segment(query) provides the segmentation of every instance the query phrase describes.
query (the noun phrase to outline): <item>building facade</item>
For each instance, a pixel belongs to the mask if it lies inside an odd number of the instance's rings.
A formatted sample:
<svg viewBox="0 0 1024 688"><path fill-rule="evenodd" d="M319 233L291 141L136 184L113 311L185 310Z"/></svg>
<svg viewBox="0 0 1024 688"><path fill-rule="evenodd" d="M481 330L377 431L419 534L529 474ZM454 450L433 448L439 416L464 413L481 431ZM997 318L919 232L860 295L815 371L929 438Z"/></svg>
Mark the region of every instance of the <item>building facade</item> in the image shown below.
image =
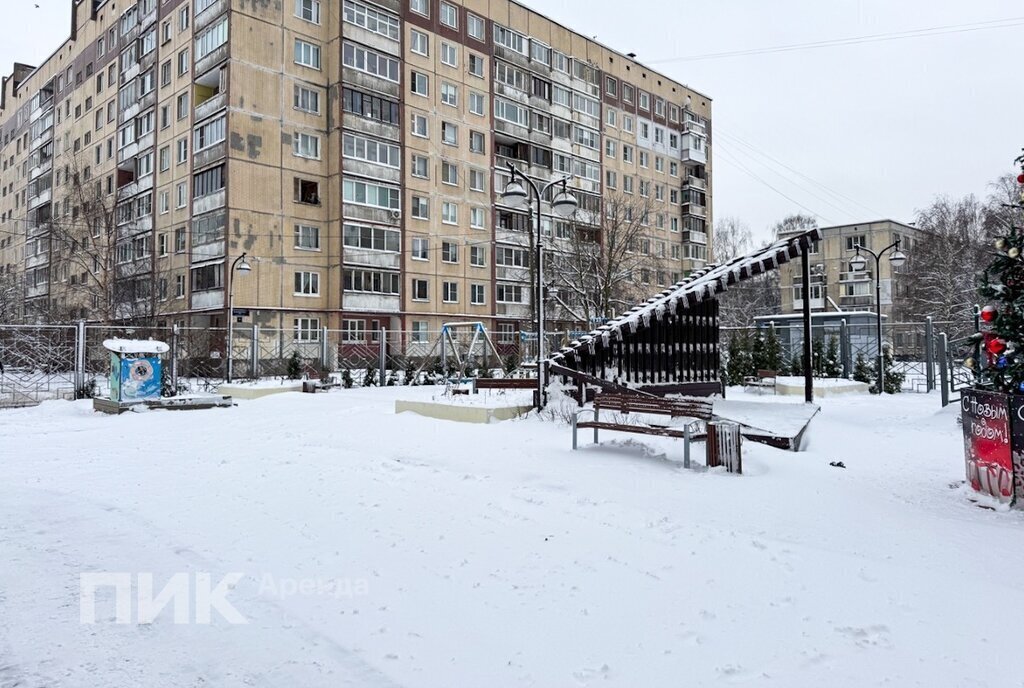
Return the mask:
<svg viewBox="0 0 1024 688"><path fill-rule="evenodd" d="M900 274L906 272L909 260L913 260L913 248L922 237L923 231L913 226L890 220L870 222L821 228L823 238L808 254L811 267L811 278L809 291L812 312L875 311L875 261L866 253L867 263L865 270L857 271L852 268L850 261L856 254L856 247L860 245L877 252L899 239L902 252L908 256L908 263L895 271L888 260L888 253L883 257L879 276L881 291L881 313L890 321L901 319L905 314L901 306L901 297L906 295L906 284L901 282ZM804 291L802 287L801 263L797 261L783 266L780 272L782 314L802 313Z"/></svg>
<svg viewBox="0 0 1024 688"><path fill-rule="evenodd" d="M619 196L642 214L642 236L629 247L645 264L630 277L652 294L705 264L711 230L710 98L509 0L284 0L275 3L240 0L73 0L71 36L38 68L17 64L4 80L1 103L0 277L19 282L26 318L120 320L144 316L164 324L216 327L227 324L229 293L242 321L293 332L296 340L313 342L323 328L341 329L355 343L380 327L424 334L451 320L482 320L505 340L531 325L531 216L501 203L509 162L541 183L566 173L580 208L570 221L555 217L544 202L542 230L552 266L583 231L599 246L607 234L607 200ZM579 324L571 297L547 305L555 324ZM230 267L244 252L252 269L243 275ZM552 269L550 287L567 277Z"/></svg>

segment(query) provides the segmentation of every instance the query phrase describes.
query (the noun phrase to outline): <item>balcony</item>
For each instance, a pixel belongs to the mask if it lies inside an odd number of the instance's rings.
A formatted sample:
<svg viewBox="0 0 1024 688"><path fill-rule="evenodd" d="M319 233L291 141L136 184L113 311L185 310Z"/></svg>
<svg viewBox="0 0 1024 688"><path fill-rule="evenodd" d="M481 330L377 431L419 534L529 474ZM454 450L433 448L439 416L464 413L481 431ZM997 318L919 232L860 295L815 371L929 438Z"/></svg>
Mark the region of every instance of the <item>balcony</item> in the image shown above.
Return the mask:
<svg viewBox="0 0 1024 688"><path fill-rule="evenodd" d="M692 175L689 175L683 182L683 189L691 189L703 191L707 191L707 184L706 180Z"/></svg>
<svg viewBox="0 0 1024 688"><path fill-rule="evenodd" d="M195 112L195 120L199 121L212 115L225 108L227 104L226 93L217 93L202 100L199 99L199 93L197 88Z"/></svg>
<svg viewBox="0 0 1024 688"><path fill-rule="evenodd" d="M495 278L498 280L514 282L529 282L529 267L503 266L499 265L495 267Z"/></svg>
<svg viewBox="0 0 1024 688"><path fill-rule="evenodd" d="M33 180L52 169L52 157L48 157L43 161L38 162L36 165L30 168L28 176L30 181Z"/></svg>
<svg viewBox="0 0 1024 688"><path fill-rule="evenodd" d="M694 164L707 165L707 153L705 148L684 148L681 152L681 158L683 162Z"/></svg>
<svg viewBox="0 0 1024 688"><path fill-rule="evenodd" d="M822 298L812 298L810 301L810 306L812 310L823 310L825 307L825 300ZM793 309L800 312L803 308L803 299L794 299L793 304Z"/></svg>
<svg viewBox="0 0 1024 688"><path fill-rule="evenodd" d="M704 124L694 121L687 120L683 124L683 133L694 133L702 136L706 136L706 127Z"/></svg>
<svg viewBox="0 0 1024 688"><path fill-rule="evenodd" d="M226 193L224 189L220 190L202 197L195 198L192 205L193 209L193 215L198 215L218 209L224 206L226 202Z"/></svg>
<svg viewBox="0 0 1024 688"><path fill-rule="evenodd" d="M707 235L702 232L690 230L682 232L682 241L685 243L689 243L703 245L707 245Z"/></svg>
<svg viewBox="0 0 1024 688"><path fill-rule="evenodd" d="M40 190L37 195L28 197L28 209L33 210L50 201L52 197L52 187L47 187L47 188Z"/></svg>
<svg viewBox="0 0 1024 688"><path fill-rule="evenodd" d="M390 252L375 250L363 249L358 247L344 246L344 262L346 266L351 265L367 266L377 268L397 270L400 269L400 262L401 254L396 252Z"/></svg>
<svg viewBox="0 0 1024 688"><path fill-rule="evenodd" d="M197 35L205 28L211 24L223 14L229 8L230 0L218 0L197 14L194 19L194 34Z"/></svg>
<svg viewBox="0 0 1024 688"><path fill-rule="evenodd" d="M396 313L400 311L400 296L392 295L346 291L343 295L343 309L348 310L370 312L391 312Z"/></svg>
<svg viewBox="0 0 1024 688"><path fill-rule="evenodd" d="M222 258L225 254L225 242L223 239L211 242L200 245L194 245L192 248L192 262L200 262Z"/></svg>
<svg viewBox="0 0 1024 688"><path fill-rule="evenodd" d="M860 282L871 281L873 278L873 272L869 270L859 270L857 271L841 272L839 276L839 282Z"/></svg>
<svg viewBox="0 0 1024 688"><path fill-rule="evenodd" d="M194 309L203 309L220 308L224 306L224 289L217 289L211 290L195 292L191 293L191 307Z"/></svg>
<svg viewBox="0 0 1024 688"><path fill-rule="evenodd" d="M682 203L682 210L683 214L701 218L706 218L706 207L692 202Z"/></svg>

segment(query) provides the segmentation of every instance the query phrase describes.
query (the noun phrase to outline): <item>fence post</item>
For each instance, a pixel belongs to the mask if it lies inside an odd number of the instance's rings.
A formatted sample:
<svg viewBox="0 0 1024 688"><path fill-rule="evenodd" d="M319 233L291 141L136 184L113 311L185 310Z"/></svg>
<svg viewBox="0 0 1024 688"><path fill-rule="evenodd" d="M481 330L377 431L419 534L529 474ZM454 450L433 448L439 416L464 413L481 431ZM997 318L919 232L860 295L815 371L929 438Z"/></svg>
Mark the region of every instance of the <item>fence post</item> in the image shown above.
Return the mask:
<svg viewBox="0 0 1024 688"><path fill-rule="evenodd" d="M948 345L946 333L940 333L938 337L939 357L939 365L941 388L941 403L943 407L947 406L950 402L949 375L948 364L949 360L948 355Z"/></svg>
<svg viewBox="0 0 1024 688"><path fill-rule="evenodd" d="M84 320L79 320L76 325L75 377L76 398L78 390L84 388L86 373L86 349L87 345L86 336L86 328Z"/></svg>
<svg viewBox="0 0 1024 688"><path fill-rule="evenodd" d="M979 338L974 345L974 352L975 370L986 367L985 360L981 355L981 341ZM974 306L973 314L974 332L977 333L981 331L980 308L976 303Z"/></svg>
<svg viewBox="0 0 1024 688"><path fill-rule="evenodd" d="M842 369L842 377L849 379L852 373L851 357L852 351L851 352L850 332L845 318L840 320L840 354Z"/></svg>
<svg viewBox="0 0 1024 688"><path fill-rule="evenodd" d="M386 366L386 328L382 327L380 330L379 339L379 386L383 387L386 386L386 374L385 370Z"/></svg>
<svg viewBox="0 0 1024 688"><path fill-rule="evenodd" d="M925 324L925 355L926 377L926 391L930 392L935 389L934 356L933 323L931 316L927 316Z"/></svg>
<svg viewBox="0 0 1024 688"><path fill-rule="evenodd" d="M328 342L329 332L328 328L324 326L321 333L320 360L321 368L325 369L330 365L329 356L329 340Z"/></svg>
<svg viewBox="0 0 1024 688"><path fill-rule="evenodd" d="M252 325L250 350L250 357L251 377L258 380L260 376L259 363L259 325L255 321Z"/></svg>
<svg viewBox="0 0 1024 688"><path fill-rule="evenodd" d="M171 380L172 394L176 396L178 388L178 377L179 373L178 366L179 327L176 322L172 325L170 354Z"/></svg>

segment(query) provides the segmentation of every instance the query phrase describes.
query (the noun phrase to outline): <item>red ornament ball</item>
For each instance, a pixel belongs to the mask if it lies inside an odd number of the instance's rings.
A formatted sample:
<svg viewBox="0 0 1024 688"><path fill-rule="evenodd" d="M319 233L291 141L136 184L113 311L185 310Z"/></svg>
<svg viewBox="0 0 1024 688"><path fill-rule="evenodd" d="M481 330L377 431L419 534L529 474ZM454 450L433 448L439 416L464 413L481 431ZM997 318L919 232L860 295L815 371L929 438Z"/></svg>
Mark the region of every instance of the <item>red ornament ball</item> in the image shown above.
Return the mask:
<svg viewBox="0 0 1024 688"><path fill-rule="evenodd" d="M1018 183L1024 185L1024 173L1021 173L1023 174L1018 175L1017 179Z"/></svg>
<svg viewBox="0 0 1024 688"><path fill-rule="evenodd" d="M987 350L990 354L997 355L1001 354L1006 350L1007 346L1005 341L999 338L992 338L987 343Z"/></svg>
<svg viewBox="0 0 1024 688"><path fill-rule="evenodd" d="M987 323L992 323L996 318L997 314L997 310L994 306L988 305L981 309L980 315L982 320Z"/></svg>

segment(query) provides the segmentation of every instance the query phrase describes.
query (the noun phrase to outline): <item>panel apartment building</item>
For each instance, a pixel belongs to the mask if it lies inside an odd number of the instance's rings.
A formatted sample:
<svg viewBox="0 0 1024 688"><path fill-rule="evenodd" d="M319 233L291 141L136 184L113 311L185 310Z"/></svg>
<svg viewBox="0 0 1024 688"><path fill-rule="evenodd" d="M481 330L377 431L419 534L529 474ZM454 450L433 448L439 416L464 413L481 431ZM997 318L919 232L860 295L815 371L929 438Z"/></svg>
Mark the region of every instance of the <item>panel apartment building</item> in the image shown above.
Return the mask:
<svg viewBox="0 0 1024 688"><path fill-rule="evenodd" d="M509 0L73 0L72 36L38 68L15 63L0 98L0 277L19 279L27 318L125 319L146 314L160 322L215 328L227 324L229 292L244 321L294 332L297 341L315 340L321 328L342 329L351 342L380 327L425 334L447 321L482 320L506 340L518 329L530 330L530 214L501 204L510 161L539 182L568 172L580 209L571 221L555 217L544 202L542 229L555 261L574 233L588 230L601 242L602 198L642 199L644 236L629 248L643 256L644 268L631 273L643 291L654 293L704 264L711 240L710 98ZM548 307L555 326L578 327L569 297ZM242 252L253 269L245 274L230 269Z"/></svg>

